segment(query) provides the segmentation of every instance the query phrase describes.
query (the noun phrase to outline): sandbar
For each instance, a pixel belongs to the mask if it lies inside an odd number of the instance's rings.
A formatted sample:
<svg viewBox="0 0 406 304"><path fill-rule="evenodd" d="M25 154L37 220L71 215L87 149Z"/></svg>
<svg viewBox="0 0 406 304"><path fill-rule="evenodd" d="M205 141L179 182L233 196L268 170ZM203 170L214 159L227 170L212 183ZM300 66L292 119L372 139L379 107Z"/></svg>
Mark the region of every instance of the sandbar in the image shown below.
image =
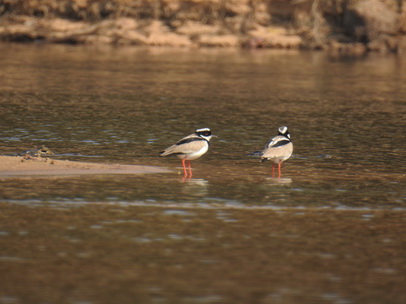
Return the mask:
<svg viewBox="0 0 406 304"><path fill-rule="evenodd" d="M171 171L162 167L135 165L112 164L83 162L64 160L47 159L31 160L25 160L20 156L0 156L0 177L15 176L26 176L39 175L43 176L76 175L88 175L92 174L96 175L105 174L137 174L160 173L168 173Z"/></svg>

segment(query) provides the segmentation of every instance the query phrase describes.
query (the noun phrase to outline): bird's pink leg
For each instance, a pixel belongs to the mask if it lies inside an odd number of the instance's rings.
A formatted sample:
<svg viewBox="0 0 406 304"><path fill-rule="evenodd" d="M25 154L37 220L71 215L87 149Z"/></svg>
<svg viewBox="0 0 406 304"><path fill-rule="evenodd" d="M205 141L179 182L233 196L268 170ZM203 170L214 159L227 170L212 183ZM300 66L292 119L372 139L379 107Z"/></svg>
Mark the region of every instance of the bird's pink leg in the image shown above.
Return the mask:
<svg viewBox="0 0 406 304"><path fill-rule="evenodd" d="M187 177L187 173L186 164L185 165L186 160L184 159L183 158L181 162L182 162L183 171L184 173L184 177Z"/></svg>
<svg viewBox="0 0 406 304"><path fill-rule="evenodd" d="M281 176L281 166L282 162L279 162L278 165L278 178L282 177Z"/></svg>
<svg viewBox="0 0 406 304"><path fill-rule="evenodd" d="M189 167L189 177L191 178L193 174L192 172L191 161L190 160L188 161Z"/></svg>

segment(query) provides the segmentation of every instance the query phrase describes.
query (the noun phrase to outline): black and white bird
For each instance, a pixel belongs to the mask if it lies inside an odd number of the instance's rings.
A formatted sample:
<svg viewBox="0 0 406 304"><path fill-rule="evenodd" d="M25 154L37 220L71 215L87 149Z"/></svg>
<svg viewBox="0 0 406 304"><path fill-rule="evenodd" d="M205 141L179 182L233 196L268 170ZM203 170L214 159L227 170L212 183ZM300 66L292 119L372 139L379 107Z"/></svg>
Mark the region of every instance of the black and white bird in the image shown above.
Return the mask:
<svg viewBox="0 0 406 304"><path fill-rule="evenodd" d="M261 158L261 162L268 161L266 160L272 161L272 175L274 175L275 166L278 165L278 177L282 176L281 175L281 166L282 162L290 158L292 154L293 150L293 146L287 126L282 126L278 128L278 134L276 137L272 138L270 142L266 145L264 150L262 151Z"/></svg>
<svg viewBox="0 0 406 304"><path fill-rule="evenodd" d="M192 161L200 157L207 152L210 145L210 140L212 137L211 130L208 128L203 128L195 130L195 132L181 139L173 145L167 148L158 154L162 157L164 156L175 155L181 159L184 173L184 177L192 177L191 159ZM189 169L187 172L187 164Z"/></svg>

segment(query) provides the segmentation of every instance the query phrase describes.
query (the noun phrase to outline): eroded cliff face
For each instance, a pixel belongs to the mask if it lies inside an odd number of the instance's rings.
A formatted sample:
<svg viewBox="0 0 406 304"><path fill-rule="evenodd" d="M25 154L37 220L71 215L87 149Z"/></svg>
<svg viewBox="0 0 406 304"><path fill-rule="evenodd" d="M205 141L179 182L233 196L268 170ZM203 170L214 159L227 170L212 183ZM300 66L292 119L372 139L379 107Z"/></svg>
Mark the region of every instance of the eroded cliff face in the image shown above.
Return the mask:
<svg viewBox="0 0 406 304"><path fill-rule="evenodd" d="M66 43L171 46L195 47L306 48L315 48L328 49L335 52L361 54L368 51L397 52L406 48L406 5L403 0L138 0L1 0L0 5L0 39L4 41L40 41Z"/></svg>

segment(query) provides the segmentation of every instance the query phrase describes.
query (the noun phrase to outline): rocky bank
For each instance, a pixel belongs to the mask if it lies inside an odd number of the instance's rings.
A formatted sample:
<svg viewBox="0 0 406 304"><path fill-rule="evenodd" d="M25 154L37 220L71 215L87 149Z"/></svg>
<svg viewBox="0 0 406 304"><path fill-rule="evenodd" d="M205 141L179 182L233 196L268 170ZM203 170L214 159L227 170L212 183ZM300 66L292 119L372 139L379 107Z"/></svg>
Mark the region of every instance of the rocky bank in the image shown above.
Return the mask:
<svg viewBox="0 0 406 304"><path fill-rule="evenodd" d="M406 1L400 0L137 0L0 0L0 40L18 42L42 42L82 44L136 45L186 47L223 47L324 49L342 54L361 55L369 51L390 52L403 52L406 47Z"/></svg>

